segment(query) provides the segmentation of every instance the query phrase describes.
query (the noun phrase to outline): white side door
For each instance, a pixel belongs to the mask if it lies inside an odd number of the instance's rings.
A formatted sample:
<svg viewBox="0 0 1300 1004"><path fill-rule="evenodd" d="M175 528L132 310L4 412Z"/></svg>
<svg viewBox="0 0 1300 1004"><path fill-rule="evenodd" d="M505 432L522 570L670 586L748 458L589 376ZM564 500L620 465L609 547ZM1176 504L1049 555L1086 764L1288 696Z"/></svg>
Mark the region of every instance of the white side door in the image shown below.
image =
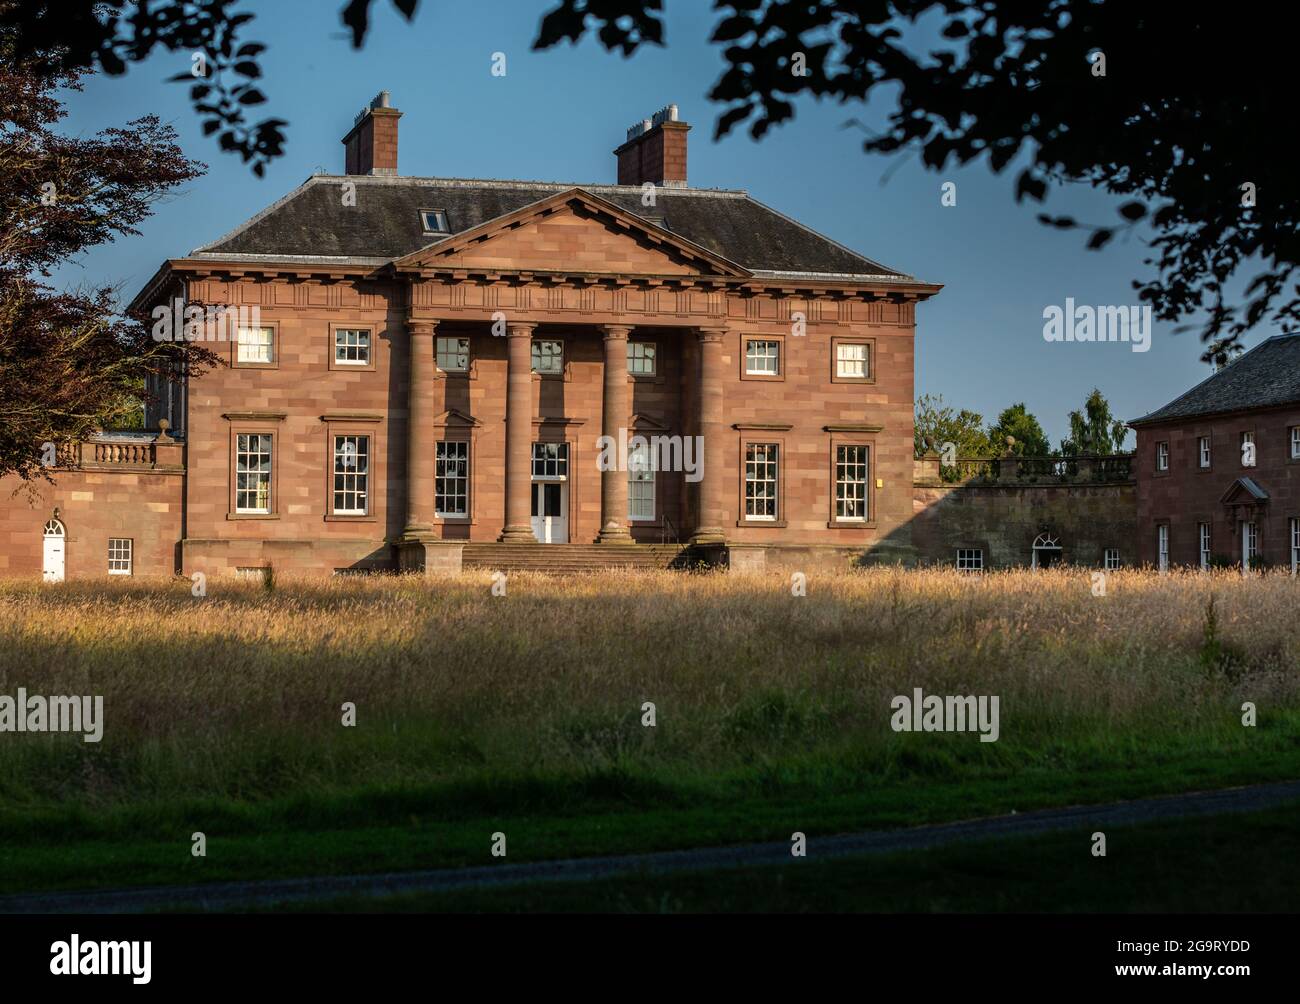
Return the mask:
<svg viewBox="0 0 1300 1004"><path fill-rule="evenodd" d="M55 519L45 525L43 541L43 582L62 582L65 576L65 532L62 524Z"/></svg>

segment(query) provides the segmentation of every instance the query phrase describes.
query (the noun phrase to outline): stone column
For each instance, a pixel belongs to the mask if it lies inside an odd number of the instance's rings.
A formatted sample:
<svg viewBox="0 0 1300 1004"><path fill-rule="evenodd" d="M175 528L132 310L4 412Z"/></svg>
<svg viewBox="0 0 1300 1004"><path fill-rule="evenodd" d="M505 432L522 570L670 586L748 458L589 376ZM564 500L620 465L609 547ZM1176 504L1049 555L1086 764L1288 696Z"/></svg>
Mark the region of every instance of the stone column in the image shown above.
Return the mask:
<svg viewBox="0 0 1300 1004"><path fill-rule="evenodd" d="M631 328L626 326L605 325L604 330L604 376L602 418L602 435L615 443L616 455L621 457L631 408L631 399L627 369L627 343ZM602 471L601 518L600 543L633 543L628 526L628 472L614 464L612 469Z"/></svg>
<svg viewBox="0 0 1300 1004"><path fill-rule="evenodd" d="M409 363L407 453L407 503L405 537L432 534L435 513L435 468L433 419L435 415L435 384L434 337L437 321L412 319L407 321L410 354Z"/></svg>
<svg viewBox="0 0 1300 1004"><path fill-rule="evenodd" d="M700 352L699 412L699 434L701 438L702 477L699 484L697 525L691 539L692 545L724 544L723 517L725 492L723 462L726 450L723 420L723 342L727 332L725 328L701 328L697 330Z"/></svg>
<svg viewBox="0 0 1300 1004"><path fill-rule="evenodd" d="M532 335L536 324L529 322L513 322L507 324L508 359L506 441L506 494L505 523L500 540L512 543L536 543L531 524L531 476L533 425L531 358Z"/></svg>

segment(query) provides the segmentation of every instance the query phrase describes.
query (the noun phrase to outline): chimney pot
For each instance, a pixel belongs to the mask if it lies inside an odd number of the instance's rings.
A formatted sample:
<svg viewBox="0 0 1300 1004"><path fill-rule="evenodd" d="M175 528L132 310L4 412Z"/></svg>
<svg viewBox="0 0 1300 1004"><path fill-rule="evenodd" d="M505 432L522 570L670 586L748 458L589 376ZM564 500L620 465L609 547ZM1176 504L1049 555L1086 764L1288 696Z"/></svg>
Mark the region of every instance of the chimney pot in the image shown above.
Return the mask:
<svg viewBox="0 0 1300 1004"><path fill-rule="evenodd" d="M651 116L628 128L626 142L614 151L617 158L617 184L641 186L650 183L667 187L687 187L687 133L691 128L687 123L679 121L678 105L669 103Z"/></svg>
<svg viewBox="0 0 1300 1004"><path fill-rule="evenodd" d="M353 127L343 139L345 150L345 173L351 175L397 175L398 121L403 113L391 107L390 91L384 90L379 92L355 118Z"/></svg>

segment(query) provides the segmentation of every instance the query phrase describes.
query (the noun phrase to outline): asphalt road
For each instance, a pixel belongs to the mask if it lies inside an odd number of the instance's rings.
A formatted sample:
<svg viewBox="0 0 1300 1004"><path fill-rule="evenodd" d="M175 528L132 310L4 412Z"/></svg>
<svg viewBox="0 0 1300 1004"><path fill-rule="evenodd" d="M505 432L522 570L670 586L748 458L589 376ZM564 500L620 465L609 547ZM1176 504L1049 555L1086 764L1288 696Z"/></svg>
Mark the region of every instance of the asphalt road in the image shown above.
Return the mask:
<svg viewBox="0 0 1300 1004"><path fill-rule="evenodd" d="M410 872L60 893L42 893L0 897L0 913L128 913L191 909L222 911L272 907L285 903L319 902L344 897L373 897L550 882L575 882L637 874L657 874L792 863L790 841L628 855ZM924 849L961 842L1020 837L1072 829L1094 830L1153 821L1258 811L1300 800L1300 781L1286 782L1104 804L1042 810L912 828L826 836L808 835L805 862Z"/></svg>

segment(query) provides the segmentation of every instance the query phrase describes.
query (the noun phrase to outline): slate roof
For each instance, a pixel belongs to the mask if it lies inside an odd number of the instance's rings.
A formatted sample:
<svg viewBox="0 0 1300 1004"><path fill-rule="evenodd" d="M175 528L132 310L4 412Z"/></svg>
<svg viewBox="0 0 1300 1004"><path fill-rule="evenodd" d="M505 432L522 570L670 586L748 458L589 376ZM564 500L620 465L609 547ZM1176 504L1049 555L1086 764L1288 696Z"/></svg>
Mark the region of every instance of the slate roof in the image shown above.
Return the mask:
<svg viewBox="0 0 1300 1004"><path fill-rule="evenodd" d="M1283 406L1300 403L1300 333L1272 336L1169 404L1128 424L1134 427L1202 416Z"/></svg>
<svg viewBox="0 0 1300 1004"><path fill-rule="evenodd" d="M588 185L398 177L314 175L294 191L224 237L195 250L190 257L226 259L249 256L294 260L355 262L378 265L426 247L438 240L422 232L420 209L445 209L453 236L566 190L580 187L763 277L868 278L881 281L916 282L911 276L864 257L769 208L740 191L662 187L657 190L655 207L642 207L640 186ZM339 186L348 181L357 183L355 208L343 206Z"/></svg>

